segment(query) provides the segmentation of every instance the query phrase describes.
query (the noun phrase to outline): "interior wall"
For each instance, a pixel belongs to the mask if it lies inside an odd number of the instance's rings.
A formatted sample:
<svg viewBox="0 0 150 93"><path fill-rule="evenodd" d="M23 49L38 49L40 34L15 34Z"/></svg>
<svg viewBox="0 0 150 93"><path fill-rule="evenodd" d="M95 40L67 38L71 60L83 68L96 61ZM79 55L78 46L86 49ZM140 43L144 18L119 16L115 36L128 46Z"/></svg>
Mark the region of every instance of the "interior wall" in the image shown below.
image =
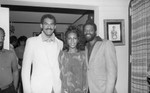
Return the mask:
<svg viewBox="0 0 150 93"><path fill-rule="evenodd" d="M124 19L125 23L125 45L123 46L116 46L116 50L118 63L118 78L116 86L118 93L128 93L128 84L129 86L128 77L128 62L129 64L128 59L128 37L129 39L128 34L128 7L127 3L121 2L123 3L119 3L121 4L117 6L113 5L106 5L108 4L101 6L100 11L99 9L100 17L100 23L98 24L103 24L103 25L100 25L100 29L99 33L104 39L104 23L103 20L106 19Z"/></svg>
<svg viewBox="0 0 150 93"><path fill-rule="evenodd" d="M15 26L15 31L14 36L15 34L18 38L19 37L23 35L29 37L33 36L33 32L40 32L41 31L40 24L30 24L24 23L26 24L22 23L18 24L20 23L13 23L14 28ZM57 24L56 27L57 25L56 30L56 32L61 32L65 33L69 25L70 24L66 25L68 24ZM76 25L76 26L80 24L84 24L86 22L88 15L84 15L82 18L77 21L74 25Z"/></svg>
<svg viewBox="0 0 150 93"><path fill-rule="evenodd" d="M125 45L123 46L117 46L115 47L116 49L118 64L118 78L116 86L118 93L128 93L128 9L129 1L131 0L21 0L23 1L17 0L5 0L4 3L19 4L25 4L39 6L48 6L50 5L56 7L67 7L88 9L90 8L96 10L94 11L95 15L95 23L97 24L98 28L98 35L100 35L103 39L104 37L104 27L103 20L106 19L124 19L125 21Z"/></svg>

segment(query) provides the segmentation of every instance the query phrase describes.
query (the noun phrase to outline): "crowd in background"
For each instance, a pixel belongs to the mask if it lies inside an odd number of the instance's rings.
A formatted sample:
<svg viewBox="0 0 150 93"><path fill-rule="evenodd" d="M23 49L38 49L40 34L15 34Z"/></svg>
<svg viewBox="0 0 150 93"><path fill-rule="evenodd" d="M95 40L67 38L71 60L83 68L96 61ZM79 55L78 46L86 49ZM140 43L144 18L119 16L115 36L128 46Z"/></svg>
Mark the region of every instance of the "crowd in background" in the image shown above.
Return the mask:
<svg viewBox="0 0 150 93"><path fill-rule="evenodd" d="M16 54L18 61L18 65L19 75L18 86L18 90L17 88L18 93L23 93L22 81L21 78L21 72L23 57L24 51L26 43L27 37L25 36L20 36L18 39L15 35L11 35L13 36L10 36L10 50L11 50Z"/></svg>

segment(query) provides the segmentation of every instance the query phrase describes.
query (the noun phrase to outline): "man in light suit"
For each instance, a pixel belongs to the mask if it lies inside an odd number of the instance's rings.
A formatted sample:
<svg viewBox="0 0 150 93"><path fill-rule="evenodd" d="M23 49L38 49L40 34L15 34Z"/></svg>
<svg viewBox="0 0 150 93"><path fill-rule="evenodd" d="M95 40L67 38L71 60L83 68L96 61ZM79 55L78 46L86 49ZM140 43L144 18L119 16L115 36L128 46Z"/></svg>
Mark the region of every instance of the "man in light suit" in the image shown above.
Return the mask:
<svg viewBox="0 0 150 93"><path fill-rule="evenodd" d="M47 15L43 15L41 19L41 23L40 25L42 29L42 31L40 35L36 37L32 37L28 39L26 45L23 60L22 71L22 75L23 87L24 93L60 93L61 89L61 84L59 67L58 60L58 55L63 46L63 42L56 38L54 32L54 31L56 28L56 20L54 16L49 14L45 14ZM31 64L32 66L32 71L31 68Z"/></svg>
<svg viewBox="0 0 150 93"><path fill-rule="evenodd" d="M96 32L97 28L95 24L91 22L92 23L88 22L90 23L86 23L83 28L84 30L84 34L87 41L86 49L87 59L88 60L87 63L88 70L87 72L88 84L90 93L116 93L115 86L117 78L117 61L115 48L112 42L111 42L107 40L102 40L100 37L96 36Z"/></svg>

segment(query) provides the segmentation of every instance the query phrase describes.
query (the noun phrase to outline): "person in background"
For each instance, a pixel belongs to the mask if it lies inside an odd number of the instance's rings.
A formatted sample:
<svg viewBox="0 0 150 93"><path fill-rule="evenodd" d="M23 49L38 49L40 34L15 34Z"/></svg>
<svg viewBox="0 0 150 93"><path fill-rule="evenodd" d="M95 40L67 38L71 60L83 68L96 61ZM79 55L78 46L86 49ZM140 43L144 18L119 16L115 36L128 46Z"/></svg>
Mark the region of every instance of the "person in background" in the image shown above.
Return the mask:
<svg viewBox="0 0 150 93"><path fill-rule="evenodd" d="M88 61L87 66L87 74L89 90L90 93L116 93L115 84L116 86L117 76L117 62L116 51L114 46L112 42L108 40L104 40L97 36L96 37L97 25L92 22L88 22L83 26L84 30L84 34L87 41L86 48L86 52Z"/></svg>
<svg viewBox="0 0 150 93"><path fill-rule="evenodd" d="M20 36L18 39L18 47L15 48L15 51L18 58L18 63L20 68L19 71L19 83L18 87L19 91L18 89L19 93L23 93L23 90L21 76L21 71L23 56L25 47L27 38L26 36Z"/></svg>
<svg viewBox="0 0 150 93"><path fill-rule="evenodd" d="M14 36L10 36L10 50L14 51L15 53L15 48L16 48L18 44L18 40L17 37L13 35Z"/></svg>
<svg viewBox="0 0 150 93"><path fill-rule="evenodd" d="M18 62L21 67L22 65L23 55L26 43L27 37L25 36L20 36L18 39L18 47L15 48L15 51L17 56L19 60L19 62Z"/></svg>
<svg viewBox="0 0 150 93"><path fill-rule="evenodd" d="M54 33L54 31L56 28L56 20L54 16L50 14L46 14L41 17L41 22L40 26L42 30L41 34L39 36L28 38L27 40L25 49L24 54L22 68L22 80L24 93L61 93L61 86L60 73L58 61L58 56L60 51L63 47L63 43L61 40L57 39ZM31 68L32 65L32 69ZM31 72L32 71L32 74Z"/></svg>
<svg viewBox="0 0 150 93"><path fill-rule="evenodd" d="M77 28L74 26L70 26L66 32L65 35L65 39L66 37L65 41L67 42L65 42L67 46L66 50L60 52L58 59L59 57L59 64L61 72L60 76L62 83L62 92L60 93L85 93L87 89L87 85L86 70L87 70L86 67L86 62L85 51L80 51L79 46L78 48L79 40L79 34L77 32Z"/></svg>
<svg viewBox="0 0 150 93"><path fill-rule="evenodd" d="M5 35L4 29L0 27L0 93L15 93L17 92L18 78L18 68L17 59L15 53L13 51L9 50L3 48Z"/></svg>

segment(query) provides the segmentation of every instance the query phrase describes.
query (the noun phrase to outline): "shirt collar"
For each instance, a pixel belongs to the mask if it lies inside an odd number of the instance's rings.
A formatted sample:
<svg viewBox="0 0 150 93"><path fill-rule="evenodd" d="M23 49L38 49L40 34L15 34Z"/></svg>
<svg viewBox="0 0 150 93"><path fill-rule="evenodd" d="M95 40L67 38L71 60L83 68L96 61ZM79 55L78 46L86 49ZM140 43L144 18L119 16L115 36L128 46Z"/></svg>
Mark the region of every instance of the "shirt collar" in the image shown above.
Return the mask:
<svg viewBox="0 0 150 93"><path fill-rule="evenodd" d="M46 36L42 30L41 37L42 37L42 41L47 42L55 42L55 37L54 32L50 38L46 37Z"/></svg>

